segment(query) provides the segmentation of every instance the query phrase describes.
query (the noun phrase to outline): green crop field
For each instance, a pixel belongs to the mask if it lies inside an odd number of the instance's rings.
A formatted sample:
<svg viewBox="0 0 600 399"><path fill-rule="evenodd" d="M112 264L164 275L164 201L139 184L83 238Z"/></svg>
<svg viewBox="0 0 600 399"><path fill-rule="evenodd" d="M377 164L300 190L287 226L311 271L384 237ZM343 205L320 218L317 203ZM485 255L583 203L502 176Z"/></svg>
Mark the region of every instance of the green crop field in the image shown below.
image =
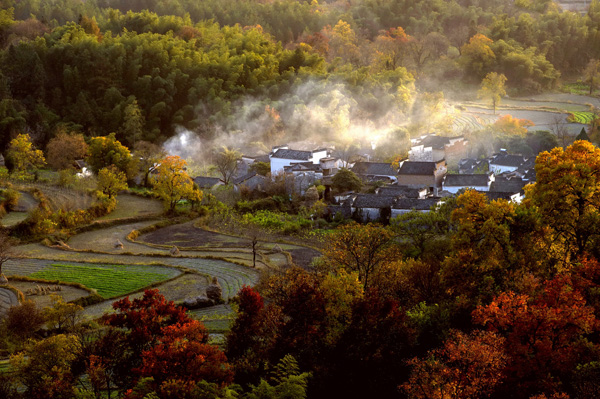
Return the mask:
<svg viewBox="0 0 600 399"><path fill-rule="evenodd" d="M586 124L591 124L594 119L595 115L594 113L585 111L580 111L582 112L571 112L569 115L568 119L570 122Z"/></svg>
<svg viewBox="0 0 600 399"><path fill-rule="evenodd" d="M51 280L80 283L89 288L95 289L99 295L105 298L112 298L127 294L141 289L157 282L167 280L180 274L179 270L158 266L134 265L119 265L91 264L87 265L59 264L52 264L52 265L30 275L30 277Z"/></svg>

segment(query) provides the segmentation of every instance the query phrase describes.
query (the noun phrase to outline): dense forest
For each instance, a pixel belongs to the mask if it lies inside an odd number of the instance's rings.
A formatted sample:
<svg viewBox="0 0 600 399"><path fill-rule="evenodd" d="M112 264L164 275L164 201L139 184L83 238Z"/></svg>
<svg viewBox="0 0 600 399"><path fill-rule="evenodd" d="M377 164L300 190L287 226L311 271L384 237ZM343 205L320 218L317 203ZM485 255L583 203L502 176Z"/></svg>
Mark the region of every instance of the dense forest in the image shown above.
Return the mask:
<svg viewBox="0 0 600 399"><path fill-rule="evenodd" d="M490 71L502 72L515 92L534 93L556 86L561 76L581 76L590 60L600 58L597 36L600 28L599 5L593 1L588 15L560 12L552 1L452 1L388 2L384 1L332 2L270 1L266 2L208 1L138 1L4 1L0 26L2 100L0 108L1 149L20 131L27 131L42 149L55 134L59 124L92 137L115 132L120 140L130 146L138 139L161 142L173 135L177 126L193 130L205 138L212 138L219 127L229 131L236 129L232 116L250 97L259 104L243 112L265 115L265 104L281 114L282 130L292 135L302 129L293 115L308 102L301 94L307 81L317 84L310 98L329 95L328 85L342 84L352 100L352 117L373 120L391 112L409 115L417 93L435 91L444 86L459 93L464 83L478 83ZM254 138L271 146L268 137Z"/></svg>
<svg viewBox="0 0 600 399"><path fill-rule="evenodd" d="M343 167L327 186L317 181L301 195L290 194L284 178L270 175L269 163L258 162L249 169L269 182L260 190L231 188L243 151L304 139L334 143L340 154L358 148L357 136L373 150L374 158L398 169L413 137L432 131L450 133L451 124L442 106L446 99L482 96L496 107L509 96L534 96L577 81L592 98L600 80L600 1L593 0L586 14L564 12L551 0L245 0L0 0L0 150L7 166L0 168L0 214L15 210L24 192L34 207L24 220L0 231L0 269L21 256L31 266L45 250L85 257L125 256L137 266L161 268L171 259L184 260L169 272L210 277L193 269L203 248L192 246L195 258L182 255L178 247L152 243L141 253L127 252L139 235L180 223L197 233L192 221L213 234L222 233L226 256L216 246L209 249L208 263L250 270L260 276L227 299L236 313L216 346L204 324L155 290L140 291L157 281L123 292L140 294L113 302L113 311L91 320L81 318L81 310L109 299L90 289L91 295L69 302L54 296L43 310L26 300L8 310L0 325L0 399L162 399L405 398L416 399L479 398L580 399L600 397L600 151L592 142L600 138L598 109L575 112L593 114L576 141L564 131L527 131L533 122L506 115L466 137L483 158L498 146L526 154L538 180L524 187L524 201L491 200L483 193L467 189L441 200L430 212L407 212L382 224L357 222L329 212L325 191L373 193L384 183L363 181ZM201 190L185 160L168 152L170 140L184 132L199 141L222 188ZM85 187L86 207L53 207L44 185L52 179L61 190L79 188L73 165L85 157L95 188ZM75 234L136 223L108 252L100 252L100 239L81 250L66 243ZM298 242L322 256L300 267L257 269L257 254L268 252L285 265ZM139 226L158 216L146 214L137 219L136 208L154 201L165 208L160 224ZM113 220L97 220L113 212L129 186L134 205ZM15 238L31 244L32 254L14 254ZM244 242L240 257L233 249L235 240ZM220 290L213 305L225 306ZM186 141L181 144L194 152L197 147Z"/></svg>

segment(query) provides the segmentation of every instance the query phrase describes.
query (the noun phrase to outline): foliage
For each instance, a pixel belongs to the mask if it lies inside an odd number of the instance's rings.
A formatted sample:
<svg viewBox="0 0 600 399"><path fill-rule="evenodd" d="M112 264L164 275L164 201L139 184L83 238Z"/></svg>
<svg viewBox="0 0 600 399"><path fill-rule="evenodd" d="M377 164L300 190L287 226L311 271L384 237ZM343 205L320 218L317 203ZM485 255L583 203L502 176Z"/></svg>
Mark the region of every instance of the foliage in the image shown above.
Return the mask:
<svg viewBox="0 0 600 399"><path fill-rule="evenodd" d="M372 224L362 225L353 223L338 227L336 231L328 236L326 246L324 251L325 263L330 270L336 270L343 269L357 273L360 280L365 287L369 288L369 280L378 270L382 264L393 261L397 256L397 250L393 244L393 235L390 230L382 226Z"/></svg>
<svg viewBox="0 0 600 399"><path fill-rule="evenodd" d="M152 180L155 193L162 199L168 212L173 212L178 202L184 199L201 201L202 193L194 188L193 182L185 170L186 161L177 156L168 156L162 160L156 170L156 174Z"/></svg>
<svg viewBox="0 0 600 399"><path fill-rule="evenodd" d="M30 136L27 134L19 134L15 139L11 140L6 153L6 158L7 164L11 166L14 172L24 172L33 169L41 168L45 163L45 159L41 150L34 149Z"/></svg>
<svg viewBox="0 0 600 399"><path fill-rule="evenodd" d="M506 80L506 76L499 74L495 72L489 72L482 81L480 89L478 92L478 98L484 98L489 99L492 101L494 113L495 114L497 105L499 104L502 97L506 95L506 92L504 87Z"/></svg>
<svg viewBox="0 0 600 399"><path fill-rule="evenodd" d="M121 144L116 138L115 134L112 133L107 136L94 137L90 140L89 151L89 156L86 160L93 172L97 173L104 168L113 165L121 171L127 173L132 158L129 149Z"/></svg>
<svg viewBox="0 0 600 399"><path fill-rule="evenodd" d="M61 130L58 134L49 141L46 149L47 151L47 164L56 170L73 169L75 168L74 163L76 160L80 160L86 158L88 151L88 146L82 134L69 133L65 130Z"/></svg>
<svg viewBox="0 0 600 399"><path fill-rule="evenodd" d="M537 206L544 220L552 229L552 235L556 244L555 249L561 253L560 257L564 259L570 255L581 255L594 247L599 232L598 227L600 191L598 189L597 171L600 166L600 151L587 141L577 141L564 150L559 147L539 155L536 161L537 182L528 193L531 197L531 201Z"/></svg>
<svg viewBox="0 0 600 399"><path fill-rule="evenodd" d="M468 335L455 330L445 343L443 348L431 351L425 359L414 358L410 361L413 370L409 381L402 386L410 398L476 398L489 396L502 379L502 371L507 359L503 347L504 341L502 337L492 332L476 331Z"/></svg>
<svg viewBox="0 0 600 399"><path fill-rule="evenodd" d="M356 174L350 170L345 168L342 168L333 176L332 181L332 187L333 187L340 192L353 191L359 191L362 186L362 182Z"/></svg>
<svg viewBox="0 0 600 399"><path fill-rule="evenodd" d="M222 177L222 179L225 185L229 184L236 173L238 168L238 164L241 160L241 156L242 154L238 151L223 146L220 151L216 152L214 156L214 163L217 170Z"/></svg>
<svg viewBox="0 0 600 399"><path fill-rule="evenodd" d="M118 192L124 190L128 189L127 183L127 179L126 175L115 166L113 165L101 169L98 173L98 185L97 187L98 191L107 196L109 200L115 197Z"/></svg>

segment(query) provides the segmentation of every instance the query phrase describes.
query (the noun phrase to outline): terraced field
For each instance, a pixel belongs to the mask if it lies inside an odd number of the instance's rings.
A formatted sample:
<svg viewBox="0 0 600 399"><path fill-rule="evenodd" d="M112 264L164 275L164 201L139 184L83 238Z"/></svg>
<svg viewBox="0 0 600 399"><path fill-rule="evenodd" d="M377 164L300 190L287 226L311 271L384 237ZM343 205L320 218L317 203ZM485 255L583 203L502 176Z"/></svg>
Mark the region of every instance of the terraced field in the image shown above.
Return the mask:
<svg viewBox="0 0 600 399"><path fill-rule="evenodd" d="M176 269L157 266L141 265L103 265L54 263L37 272L33 273L29 277L42 279L78 283L96 290L98 294L104 298L112 298L133 292L158 282L175 277L182 273Z"/></svg>

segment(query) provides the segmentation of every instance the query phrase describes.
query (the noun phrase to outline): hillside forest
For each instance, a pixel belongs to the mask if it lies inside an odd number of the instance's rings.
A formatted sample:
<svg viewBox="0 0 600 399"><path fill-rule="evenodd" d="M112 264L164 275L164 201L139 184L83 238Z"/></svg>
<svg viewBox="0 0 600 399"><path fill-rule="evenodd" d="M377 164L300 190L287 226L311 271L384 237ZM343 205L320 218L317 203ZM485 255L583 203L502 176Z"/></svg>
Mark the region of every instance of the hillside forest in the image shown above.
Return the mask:
<svg viewBox="0 0 600 399"><path fill-rule="evenodd" d="M0 285L0 399L266 399L327 398L472 399L484 398L583 399L600 397L600 148L600 1L592 0L586 12L569 12L551 0L0 0ZM374 195L385 183L357 177L347 166L361 155L399 171L409 152L412 140L432 132L468 141L471 156L481 162L502 149L527 159L536 177L522 187L522 200L494 199L471 188L438 198L432 208L371 221L342 215L337 195ZM327 181L317 181L301 193L290 189L284 173L275 175L268 162L253 162L247 172L265 182L258 191L238 186L242 160L267 155L272 148L292 141L317 143L331 149L346 165ZM448 163L448 175L458 175L458 165Z"/></svg>

